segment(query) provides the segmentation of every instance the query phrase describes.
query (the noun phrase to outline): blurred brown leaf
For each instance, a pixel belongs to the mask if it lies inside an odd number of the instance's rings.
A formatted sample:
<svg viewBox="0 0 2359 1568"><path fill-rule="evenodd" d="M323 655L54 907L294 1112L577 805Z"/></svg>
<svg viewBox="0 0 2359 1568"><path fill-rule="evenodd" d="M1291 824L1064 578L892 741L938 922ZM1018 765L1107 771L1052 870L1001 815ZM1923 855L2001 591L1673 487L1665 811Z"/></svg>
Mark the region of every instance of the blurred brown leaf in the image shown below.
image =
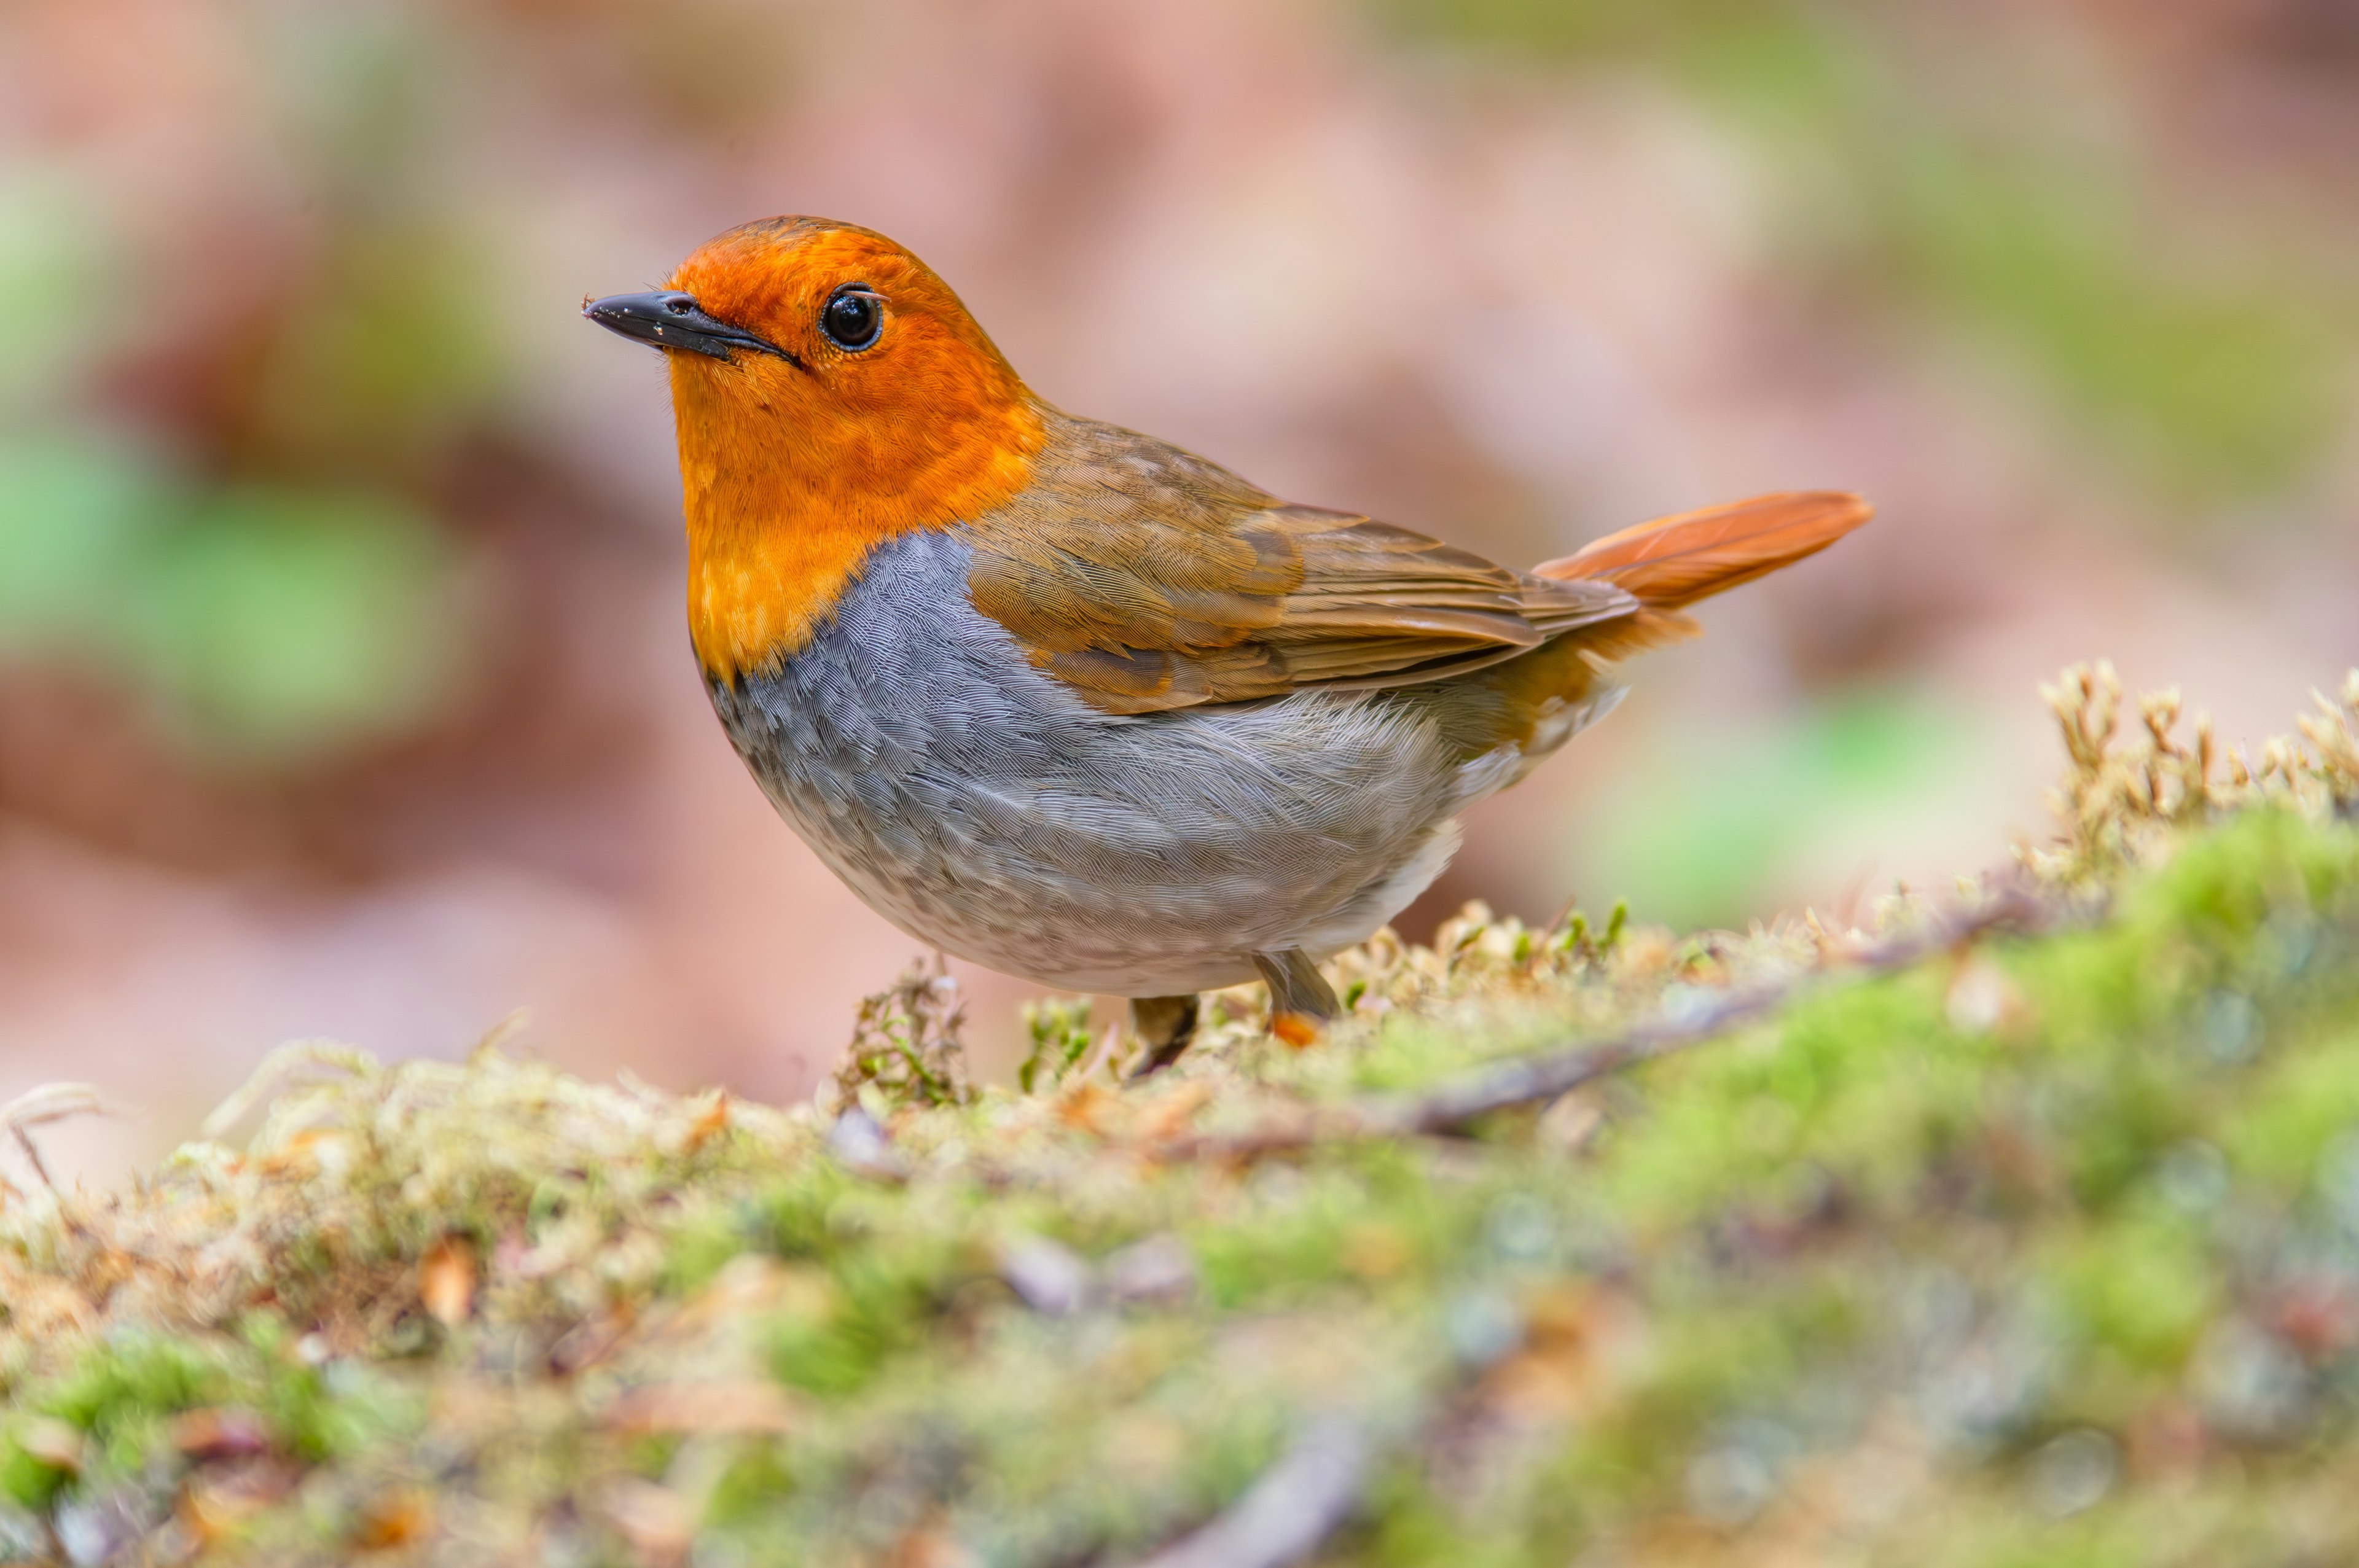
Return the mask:
<svg viewBox="0 0 2359 1568"><path fill-rule="evenodd" d="M419 1267L419 1295L429 1313L447 1327L463 1323L471 1314L477 1280L475 1262L470 1246L455 1237L445 1237L424 1254Z"/></svg>
<svg viewBox="0 0 2359 1568"><path fill-rule="evenodd" d="M255 1411L237 1408L204 1407L186 1411L175 1418L171 1429L172 1444L186 1457L200 1462L259 1455L271 1448L269 1425Z"/></svg>
<svg viewBox="0 0 2359 1568"><path fill-rule="evenodd" d="M607 1408L603 1423L610 1432L631 1436L676 1433L783 1434L795 1425L795 1411L786 1393L775 1384L752 1381L707 1382L650 1384L625 1392Z"/></svg>

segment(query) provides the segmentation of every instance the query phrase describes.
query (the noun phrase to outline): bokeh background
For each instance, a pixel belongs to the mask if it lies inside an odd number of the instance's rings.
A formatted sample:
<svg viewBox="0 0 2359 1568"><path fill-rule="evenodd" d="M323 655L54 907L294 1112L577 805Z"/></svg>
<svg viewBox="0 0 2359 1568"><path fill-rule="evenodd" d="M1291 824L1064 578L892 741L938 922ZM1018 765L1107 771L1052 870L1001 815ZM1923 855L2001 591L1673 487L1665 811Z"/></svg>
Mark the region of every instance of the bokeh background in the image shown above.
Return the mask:
<svg viewBox="0 0 2359 1568"><path fill-rule="evenodd" d="M1044 396L1180 441L1293 498L1364 510L1521 564L1656 513L1789 485L1860 488L1883 516L1834 553L1706 609L1707 640L1648 658L1624 709L1518 791L1478 811L1459 865L1408 920L1413 935L1467 896L1535 917L1627 895L1642 919L1732 924L1809 902L1841 914L1892 885L2002 860L2056 763L2033 684L2069 659L2109 654L2133 685L2180 681L2232 739L2279 730L2308 691L2359 660L2359 4L2352 0L1996 0L1973 6L1763 0L15 0L0 12L0 1099L51 1077L92 1078L146 1116L49 1133L52 1164L104 1182L177 1140L277 1042L331 1034L389 1054L455 1054L519 1006L526 1046L581 1069L783 1097L806 1088L917 946L855 903L768 812L712 721L687 653L670 417L657 361L576 318L581 297L650 285L709 233L758 214L819 211L890 232L937 265ZM1025 987L965 968L977 1038L1006 1049Z"/></svg>

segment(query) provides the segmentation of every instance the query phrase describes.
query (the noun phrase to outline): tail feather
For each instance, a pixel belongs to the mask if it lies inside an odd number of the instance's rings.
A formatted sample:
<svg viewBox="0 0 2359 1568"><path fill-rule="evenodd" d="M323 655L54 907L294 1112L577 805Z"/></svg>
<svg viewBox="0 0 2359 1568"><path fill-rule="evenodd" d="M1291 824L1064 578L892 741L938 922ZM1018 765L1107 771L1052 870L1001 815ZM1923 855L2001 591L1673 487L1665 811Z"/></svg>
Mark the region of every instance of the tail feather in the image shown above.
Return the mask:
<svg viewBox="0 0 2359 1568"><path fill-rule="evenodd" d="M1576 554L1533 568L1533 576L1561 580L1596 580L1625 589L1638 602L1629 613L1566 629L1544 644L1472 676L1467 683L1504 699L1495 708L1468 703L1457 740L1466 762L1494 754L1504 739L1522 751L1524 770L1611 706L1618 684L1609 666L1643 650L1692 637L1700 630L1682 607L1810 556L1869 520L1872 509L1857 496L1839 492L1776 493L1653 521L1596 540ZM1520 774L1508 774L1490 787L1499 787Z"/></svg>
<svg viewBox="0 0 2359 1568"><path fill-rule="evenodd" d="M1599 538L1574 554L1531 568L1541 579L1604 580L1631 593L1661 624L1641 642L1673 640L1686 633L1683 618L1666 614L1809 557L1865 523L1874 510L1857 495L1836 491L1776 493L1658 519Z"/></svg>

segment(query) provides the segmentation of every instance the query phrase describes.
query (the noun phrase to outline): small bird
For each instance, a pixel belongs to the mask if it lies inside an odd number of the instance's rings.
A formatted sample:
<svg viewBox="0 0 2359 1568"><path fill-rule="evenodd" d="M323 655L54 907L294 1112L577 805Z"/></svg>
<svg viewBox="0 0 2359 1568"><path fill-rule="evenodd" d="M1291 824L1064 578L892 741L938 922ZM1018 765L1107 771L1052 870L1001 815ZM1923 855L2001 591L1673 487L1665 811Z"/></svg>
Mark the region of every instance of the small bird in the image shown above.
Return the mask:
<svg viewBox="0 0 2359 1568"><path fill-rule="evenodd" d="M1871 514L1848 492L1778 493L1644 524L1523 572L1362 514L1285 502L1208 460L1153 438L1060 411L1031 392L941 279L893 240L853 224L799 215L745 223L696 249L661 289L585 301L590 320L667 351L683 491L690 643L723 728L779 813L859 896L905 932L941 949L1051 988L1129 997L1145 1072L1172 1062L1195 1032L1198 993L1260 978L1269 987L1273 1032L1301 1044L1338 1009L1317 962L1375 932L1436 879L1459 844L1458 813L1509 784L1617 701L1616 660L1695 632L1682 607L1821 551Z"/></svg>

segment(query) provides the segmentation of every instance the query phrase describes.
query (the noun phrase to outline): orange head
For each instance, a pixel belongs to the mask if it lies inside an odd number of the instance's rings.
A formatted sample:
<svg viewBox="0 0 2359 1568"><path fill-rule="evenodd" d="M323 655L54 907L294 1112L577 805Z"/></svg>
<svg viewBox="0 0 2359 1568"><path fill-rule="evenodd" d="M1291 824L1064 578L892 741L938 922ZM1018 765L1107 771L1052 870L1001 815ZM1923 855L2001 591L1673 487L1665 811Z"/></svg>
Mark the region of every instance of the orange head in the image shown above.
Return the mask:
<svg viewBox="0 0 2359 1568"><path fill-rule="evenodd" d="M689 609L692 643L709 677L732 681L806 645L872 547L899 534L973 518L1025 488L1044 429L1038 405L951 291L928 266L895 243L864 228L792 216L747 223L707 242L679 267L662 291L592 301L584 313L615 330L669 351L690 555Z"/></svg>

